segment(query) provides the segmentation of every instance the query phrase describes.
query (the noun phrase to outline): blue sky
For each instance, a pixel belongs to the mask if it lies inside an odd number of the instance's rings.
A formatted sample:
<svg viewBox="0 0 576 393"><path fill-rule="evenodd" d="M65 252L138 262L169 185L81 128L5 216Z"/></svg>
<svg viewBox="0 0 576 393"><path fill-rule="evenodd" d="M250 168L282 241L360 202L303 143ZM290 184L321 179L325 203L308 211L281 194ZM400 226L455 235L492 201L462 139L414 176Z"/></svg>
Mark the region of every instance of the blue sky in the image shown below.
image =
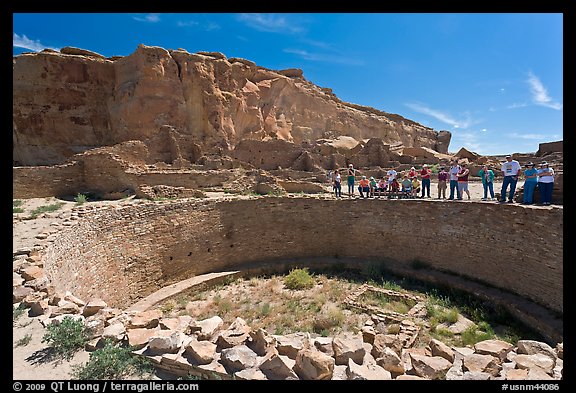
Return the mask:
<svg viewBox="0 0 576 393"><path fill-rule="evenodd" d="M401 115L438 131L447 130L453 132L449 152L456 152L461 146L485 155L537 151L539 143L563 140L563 15L559 13L406 13L293 13L285 14L173 13L161 14L65 13L13 14L13 54L69 46L91 50L107 56L132 54L140 43L171 49L183 48L190 52L207 51L223 52L227 57L242 57L270 69L302 68L306 79L322 87L329 87L342 100Z"/></svg>

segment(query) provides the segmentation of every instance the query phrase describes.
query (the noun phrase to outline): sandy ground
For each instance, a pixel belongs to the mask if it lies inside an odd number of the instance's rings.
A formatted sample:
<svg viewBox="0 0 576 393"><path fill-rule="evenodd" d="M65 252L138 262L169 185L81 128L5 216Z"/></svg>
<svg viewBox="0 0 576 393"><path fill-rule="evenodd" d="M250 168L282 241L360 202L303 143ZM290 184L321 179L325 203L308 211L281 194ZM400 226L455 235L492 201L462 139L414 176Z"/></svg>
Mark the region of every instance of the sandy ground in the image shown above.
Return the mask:
<svg viewBox="0 0 576 393"><path fill-rule="evenodd" d="M35 318L29 318L25 313L13 323L13 379L18 380L38 379L47 380L61 380L70 379L70 374L74 365L85 363L89 358L89 353L81 351L69 361L58 362L47 360L45 355L47 347L45 343L40 342L46 330ZM65 201L54 198L34 198L32 199L25 199L20 207L24 209L24 213L13 214L13 249L16 250L23 247L32 247L47 240L40 239L58 231L69 221L74 218L73 210L78 207L74 201ZM41 214L35 219L22 219L29 216L31 211L38 207L52 204L58 202L63 203L62 207L54 212ZM480 182L470 182L469 187L471 195L471 201L480 201L483 195L482 186ZM136 203L132 198L123 200L113 201L88 202L82 206L107 205L105 204L120 205ZM32 336L30 342L26 345L18 345L19 340L28 335ZM437 185L433 182L431 188L432 198L437 197ZM499 192L502 183L495 183L494 192ZM209 193L208 197L224 196L224 193ZM498 203L490 201L485 203Z"/></svg>

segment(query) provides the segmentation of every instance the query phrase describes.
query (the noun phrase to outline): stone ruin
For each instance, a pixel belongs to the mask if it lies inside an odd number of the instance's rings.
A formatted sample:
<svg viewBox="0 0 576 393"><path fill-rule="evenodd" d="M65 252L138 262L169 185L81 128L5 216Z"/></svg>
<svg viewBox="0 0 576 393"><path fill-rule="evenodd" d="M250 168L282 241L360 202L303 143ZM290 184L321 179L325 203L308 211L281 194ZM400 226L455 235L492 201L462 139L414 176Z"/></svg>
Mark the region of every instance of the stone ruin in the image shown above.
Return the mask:
<svg viewBox="0 0 576 393"><path fill-rule="evenodd" d="M308 82L300 69L272 71L248 61L211 52L191 53L141 45L131 56L107 58L90 51L70 47L14 56L13 145L13 198L68 196L82 193L104 199L118 199L131 194L143 200L134 206L100 211L77 209L58 230L41 235L38 246L13 251L13 305L21 304L46 324L58 323L66 316L80 319L95 333L88 349L95 350L104 337L139 347L138 354L149 357L157 366L175 374L244 379L561 379L563 370L562 291L562 211L509 206L425 204L419 201L398 201L381 222L375 223L362 232L344 230L340 220L334 221L333 200L324 196L328 171L353 163L363 174L381 177L390 167L400 171L424 164L447 164L453 159L469 164L473 178L486 162L498 170L503 157L486 157L465 149L449 154L450 132L436 131L397 115L341 101L329 90ZM280 260L314 257L377 259L384 255L393 260L402 274L422 274L406 268L414 258L424 259L435 269L427 278L434 282L441 276L451 284L483 293L493 301L510 302L517 316L533 325L556 346L521 339L516 346L496 341L481 342L472 348L451 348L434 340L421 349L412 347L418 331L409 317L373 310L361 332L340 337L276 336L262 330L253 331L239 316L231 326L223 326L218 316L203 321L164 318L155 308L129 311L131 307L162 288L206 274L217 274L258 261L272 267ZM562 203L562 141L540 145L537 154L514 154L521 163L551 161L557 173L553 201ZM518 263L514 244L499 240L493 230L514 223L519 239L533 239L536 232L543 242ZM439 239L461 236L474 246L464 267L460 257L434 249ZM371 218L372 212L349 201L340 217L346 222ZM437 232L407 234L397 223L423 221L422 213ZM341 243L350 236L376 246L361 253ZM211 192L226 192L230 197L215 201L202 198ZM402 338L388 336L387 324L399 325ZM427 246L413 248L413 236L422 237ZM507 265L486 258L497 252ZM462 216L473 217L474 226L463 225ZM119 279L115 268L128 272L126 280ZM197 222L214 222L213 226L198 229ZM543 246L548 256L546 262L538 259ZM486 282L492 289L479 289L477 281ZM461 280L441 272L451 272L471 280ZM366 307L350 297L350 306ZM287 239L300 248L285 248ZM306 195L276 198L287 193ZM318 222L333 230L320 230ZM383 247L392 243L397 249Z"/></svg>

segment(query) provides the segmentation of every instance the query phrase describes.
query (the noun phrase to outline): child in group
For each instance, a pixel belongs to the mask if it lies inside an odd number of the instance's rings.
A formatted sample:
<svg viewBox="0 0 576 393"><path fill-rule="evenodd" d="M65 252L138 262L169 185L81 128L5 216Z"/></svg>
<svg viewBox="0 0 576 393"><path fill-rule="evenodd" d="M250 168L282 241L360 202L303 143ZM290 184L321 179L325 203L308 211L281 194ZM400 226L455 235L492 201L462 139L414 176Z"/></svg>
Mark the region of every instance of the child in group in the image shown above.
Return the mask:
<svg viewBox="0 0 576 393"><path fill-rule="evenodd" d="M404 197L408 197L411 196L412 185L412 181L409 179L407 175L404 175L402 183L402 189Z"/></svg>
<svg viewBox="0 0 576 393"><path fill-rule="evenodd" d="M417 198L420 191L420 183L417 177L414 177L412 180L412 197Z"/></svg>

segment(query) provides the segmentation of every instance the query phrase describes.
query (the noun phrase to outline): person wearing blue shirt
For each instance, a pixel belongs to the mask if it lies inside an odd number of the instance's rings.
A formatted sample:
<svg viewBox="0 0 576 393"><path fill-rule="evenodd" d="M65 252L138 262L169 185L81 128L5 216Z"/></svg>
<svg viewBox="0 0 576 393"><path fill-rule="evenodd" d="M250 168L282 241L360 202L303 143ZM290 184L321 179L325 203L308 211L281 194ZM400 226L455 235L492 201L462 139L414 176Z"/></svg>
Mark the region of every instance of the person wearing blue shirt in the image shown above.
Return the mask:
<svg viewBox="0 0 576 393"><path fill-rule="evenodd" d="M538 171L535 167L535 163L530 162L525 165L524 175L525 179L523 190L523 200L522 204L532 204L533 202L534 193L538 180Z"/></svg>

